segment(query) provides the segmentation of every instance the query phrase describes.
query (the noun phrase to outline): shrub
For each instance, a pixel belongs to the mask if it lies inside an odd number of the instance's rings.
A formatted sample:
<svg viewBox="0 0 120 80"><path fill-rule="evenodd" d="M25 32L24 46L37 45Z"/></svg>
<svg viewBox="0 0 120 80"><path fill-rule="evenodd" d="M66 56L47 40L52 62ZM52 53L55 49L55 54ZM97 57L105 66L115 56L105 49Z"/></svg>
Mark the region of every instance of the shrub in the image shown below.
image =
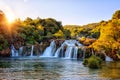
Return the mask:
<svg viewBox="0 0 120 80"><path fill-rule="evenodd" d="M89 67L89 68L98 69L96 68L101 68L101 66L102 60L98 57L97 57L94 55L93 55L89 58L84 60L83 64Z"/></svg>
<svg viewBox="0 0 120 80"><path fill-rule="evenodd" d="M83 64L83 65L87 66L88 64L88 59L84 59Z"/></svg>

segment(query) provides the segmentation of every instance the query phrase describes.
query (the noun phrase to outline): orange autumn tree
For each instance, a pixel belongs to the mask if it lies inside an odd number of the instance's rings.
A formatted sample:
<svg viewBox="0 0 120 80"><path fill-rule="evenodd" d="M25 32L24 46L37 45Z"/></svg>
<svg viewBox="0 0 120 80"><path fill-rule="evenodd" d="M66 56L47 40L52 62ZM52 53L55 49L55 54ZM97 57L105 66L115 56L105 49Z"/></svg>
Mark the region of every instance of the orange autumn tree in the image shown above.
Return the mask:
<svg viewBox="0 0 120 80"><path fill-rule="evenodd" d="M100 25L101 26L100 35L99 39L94 43L91 45L95 50L105 50L108 55L111 56L112 56L112 55L114 51L114 55L115 55L119 54L120 46L120 10L116 11L113 15L112 20L110 20L105 23Z"/></svg>

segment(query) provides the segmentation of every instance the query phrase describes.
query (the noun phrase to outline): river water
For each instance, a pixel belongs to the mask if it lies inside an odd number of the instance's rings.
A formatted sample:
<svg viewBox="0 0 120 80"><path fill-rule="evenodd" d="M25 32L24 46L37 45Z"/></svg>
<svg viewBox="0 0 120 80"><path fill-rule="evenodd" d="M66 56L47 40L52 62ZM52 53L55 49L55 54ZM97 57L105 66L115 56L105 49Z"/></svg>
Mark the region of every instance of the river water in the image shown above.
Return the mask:
<svg viewBox="0 0 120 80"><path fill-rule="evenodd" d="M82 63L82 61L80 61L73 59L69 59L51 58L39 58L41 57L35 58L31 58L31 57L29 58L12 58L0 59L0 80L120 80L120 62L105 62L101 65L103 65L101 69L89 69L88 67L84 67Z"/></svg>

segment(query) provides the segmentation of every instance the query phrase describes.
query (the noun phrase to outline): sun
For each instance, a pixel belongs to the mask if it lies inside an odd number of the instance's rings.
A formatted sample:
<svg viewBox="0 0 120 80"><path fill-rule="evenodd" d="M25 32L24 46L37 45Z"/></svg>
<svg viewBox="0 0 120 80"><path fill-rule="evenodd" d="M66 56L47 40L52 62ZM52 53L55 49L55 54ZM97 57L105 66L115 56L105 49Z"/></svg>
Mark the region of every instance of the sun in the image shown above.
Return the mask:
<svg viewBox="0 0 120 80"><path fill-rule="evenodd" d="M14 22L16 18L15 12L11 9L11 7L3 3L0 3L0 9L5 13L6 21L7 22L10 24Z"/></svg>
<svg viewBox="0 0 120 80"><path fill-rule="evenodd" d="M6 12L6 16L8 23L10 23L14 22L15 18L15 16L12 12L8 12L7 14Z"/></svg>

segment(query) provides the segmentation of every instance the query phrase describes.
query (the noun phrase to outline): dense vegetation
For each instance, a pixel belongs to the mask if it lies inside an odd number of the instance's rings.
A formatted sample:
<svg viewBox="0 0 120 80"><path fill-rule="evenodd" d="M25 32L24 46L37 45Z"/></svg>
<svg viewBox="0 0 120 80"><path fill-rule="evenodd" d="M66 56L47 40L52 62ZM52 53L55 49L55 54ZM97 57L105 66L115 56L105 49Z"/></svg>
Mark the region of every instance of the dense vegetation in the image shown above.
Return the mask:
<svg viewBox="0 0 120 80"><path fill-rule="evenodd" d="M114 59L120 58L120 10L117 10L113 15L111 20L106 21L102 21L98 23L94 23L86 25L80 26L72 25L68 25L64 27L66 29L70 31L71 35L71 37L78 37L76 36L83 37L79 40L86 40L88 38L96 39L95 42L94 42L90 45L89 46L89 47L94 49L96 53L100 53L98 52L105 54L106 52L106 54ZM88 42L92 41L88 39L87 42L90 41Z"/></svg>
<svg viewBox="0 0 120 80"><path fill-rule="evenodd" d="M99 23L94 23L90 24L81 26L73 25L65 25L64 28L65 29L69 30L71 34L69 35L73 38L75 38L79 36L80 37L87 37L98 38L100 34L100 28L98 26L101 24Z"/></svg>
<svg viewBox="0 0 120 80"><path fill-rule="evenodd" d="M5 49L10 48L11 44L15 44L17 45L19 44L20 46L34 44L39 43L42 41L55 38L61 38L59 39L70 38L76 38L81 37L80 40L81 42L86 43L88 47L93 48L93 50L97 53L99 52L104 54L105 53L109 56L115 59L118 58L120 58L120 10L117 10L113 15L111 20L98 22L99 23L93 23L81 26L75 25L68 25L62 26L62 23L59 21L54 20L56 19L49 18L45 19L41 19L40 17L35 18L37 19L32 19L28 17L24 20L17 19L13 24L8 24L7 19L6 21L5 15L1 10L0 13L0 51L4 50Z"/></svg>
<svg viewBox="0 0 120 80"><path fill-rule="evenodd" d="M17 26L17 30L15 31L17 31L19 36L25 41L25 45L28 44L34 44L38 42L40 43L40 41L42 41L44 39L53 38L55 33L60 30L64 31L63 30L62 27L61 22L55 20L55 19L50 18L44 19L40 19L39 17L36 19L32 20L31 18L27 18L23 21L18 20L16 23L18 23L14 26Z"/></svg>
<svg viewBox="0 0 120 80"><path fill-rule="evenodd" d="M52 38L56 38L61 37L59 38L64 38L67 36L63 33L67 33L67 30L64 30L60 21L56 21L56 20L51 18L43 19L39 18L39 17L35 19L32 19L28 17L23 21L22 21L19 19L18 19L12 24L10 24L8 23L4 13L1 10L0 13L0 50L6 49L7 48L11 46L11 44L20 43L21 46L26 45L40 43L41 41L46 40ZM60 36L56 33L61 32L62 35Z"/></svg>

